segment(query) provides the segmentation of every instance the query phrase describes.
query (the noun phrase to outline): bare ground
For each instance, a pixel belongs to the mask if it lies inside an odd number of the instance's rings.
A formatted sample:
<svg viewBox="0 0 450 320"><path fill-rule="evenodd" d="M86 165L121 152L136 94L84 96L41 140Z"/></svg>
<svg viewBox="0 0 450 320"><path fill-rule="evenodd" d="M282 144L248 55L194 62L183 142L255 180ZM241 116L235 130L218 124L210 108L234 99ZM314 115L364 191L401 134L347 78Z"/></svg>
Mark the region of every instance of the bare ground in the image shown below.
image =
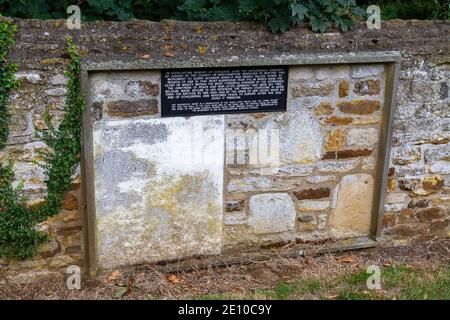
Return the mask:
<svg viewBox="0 0 450 320"><path fill-rule="evenodd" d="M308 255L298 258L285 258L282 253L290 246L271 249L272 255L269 260L250 263L208 268L181 272L165 273L158 271L151 265L142 265L103 273L92 279L83 278L81 290L67 290L64 278L44 280L23 284L8 284L0 285L0 298L5 299L215 299L222 298L245 299L331 299L342 298L342 289L351 290L344 294L344 298L356 296L351 292L358 283L365 282L366 278L360 279L362 274L370 264L384 268L401 267L414 273L413 277L419 277L420 283L449 281L450 277L443 279L432 279L434 273L444 272L445 276L450 275L450 238L439 238L430 241L397 247L381 247L343 252ZM362 290L358 297L371 299L396 298L396 294L403 290L411 291L411 288L402 288L400 276L397 289L394 284L374 294ZM444 299L450 290L441 289ZM427 298L427 292L423 298Z"/></svg>

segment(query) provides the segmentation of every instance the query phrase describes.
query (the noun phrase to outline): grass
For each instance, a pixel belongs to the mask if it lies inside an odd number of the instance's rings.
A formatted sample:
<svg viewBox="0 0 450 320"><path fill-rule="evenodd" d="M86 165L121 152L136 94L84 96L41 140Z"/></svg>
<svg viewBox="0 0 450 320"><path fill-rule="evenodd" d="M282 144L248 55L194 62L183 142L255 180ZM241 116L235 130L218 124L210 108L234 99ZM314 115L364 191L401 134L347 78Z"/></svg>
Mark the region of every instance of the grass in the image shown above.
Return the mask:
<svg viewBox="0 0 450 320"><path fill-rule="evenodd" d="M387 299L406 300L450 300L450 267L445 265L436 266L431 271L429 267L416 267L403 264L381 268L381 290L369 290L366 283L370 274L364 269L360 269L354 272L329 278L316 278L298 279L287 282L279 282L273 289L258 289L238 294L225 294L201 296L196 298L205 299L274 299L278 300L297 299L326 299L349 300Z"/></svg>

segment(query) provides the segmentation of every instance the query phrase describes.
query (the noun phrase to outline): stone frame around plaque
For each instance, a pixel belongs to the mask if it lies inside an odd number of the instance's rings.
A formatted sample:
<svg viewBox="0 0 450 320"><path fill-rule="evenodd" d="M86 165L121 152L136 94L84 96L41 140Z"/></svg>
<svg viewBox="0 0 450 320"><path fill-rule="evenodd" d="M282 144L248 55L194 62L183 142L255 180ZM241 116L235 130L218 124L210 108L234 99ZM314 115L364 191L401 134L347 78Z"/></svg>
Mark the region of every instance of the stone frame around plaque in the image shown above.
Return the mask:
<svg viewBox="0 0 450 320"><path fill-rule="evenodd" d="M90 74L99 71L121 71L158 70L180 68L194 68L243 67L252 66L256 67L277 66L289 67L294 66L322 65L383 63L386 67L386 87L381 132L379 139L379 147L377 171L373 199L370 233L366 240L356 247L364 247L375 246L380 238L382 221L384 210L384 202L389 165L392 131L395 109L395 98L398 86L398 81L400 66L400 53L395 51L386 51L384 52L370 52L318 54L279 55L271 57L244 57L240 59L217 60L188 60L172 62L163 59L151 61L139 61L121 62L117 61L105 62L83 62L81 75L82 87L86 100L86 105L90 106ZM87 107L83 116L83 131L81 171L83 194L83 231L86 268L87 273L92 276L97 273L96 225L94 172L92 146L92 111ZM344 244L341 249L348 248Z"/></svg>

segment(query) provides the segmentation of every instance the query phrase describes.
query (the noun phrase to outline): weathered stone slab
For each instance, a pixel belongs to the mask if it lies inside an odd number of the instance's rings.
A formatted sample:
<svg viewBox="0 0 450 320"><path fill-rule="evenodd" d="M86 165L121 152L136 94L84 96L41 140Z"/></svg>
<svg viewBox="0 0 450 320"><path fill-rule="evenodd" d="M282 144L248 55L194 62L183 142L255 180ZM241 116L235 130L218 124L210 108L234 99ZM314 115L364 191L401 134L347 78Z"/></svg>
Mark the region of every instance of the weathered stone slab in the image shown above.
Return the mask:
<svg viewBox="0 0 450 320"><path fill-rule="evenodd" d="M374 186L374 181L372 176L367 174L355 174L353 175L348 175L343 177L338 190L337 195L336 207L335 208L330 216L329 224L332 230L336 235L349 234L357 235L366 234L369 232L370 228L372 201Z"/></svg>
<svg viewBox="0 0 450 320"><path fill-rule="evenodd" d="M296 214L294 204L290 196L285 193L268 193L252 196L249 201L249 216L248 223L254 230L255 234L262 234L275 233L292 230L294 229Z"/></svg>
<svg viewBox="0 0 450 320"><path fill-rule="evenodd" d="M152 119L105 121L94 126L94 144L97 247L98 262L99 268L111 268L121 265L173 259L202 254L220 254L221 242L223 201L224 116L202 116L204 117Z"/></svg>

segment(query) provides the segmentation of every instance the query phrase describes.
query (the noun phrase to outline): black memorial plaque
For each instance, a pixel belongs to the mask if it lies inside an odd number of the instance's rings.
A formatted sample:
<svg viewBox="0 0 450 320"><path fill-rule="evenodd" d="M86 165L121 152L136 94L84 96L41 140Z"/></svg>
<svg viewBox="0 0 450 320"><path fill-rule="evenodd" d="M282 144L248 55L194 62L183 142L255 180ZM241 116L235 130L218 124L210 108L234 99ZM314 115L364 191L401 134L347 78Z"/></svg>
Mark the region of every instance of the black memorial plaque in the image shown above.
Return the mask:
<svg viewBox="0 0 450 320"><path fill-rule="evenodd" d="M181 116L188 116L212 114L246 113L263 112L286 111L287 83L288 67L238 67L240 68L188 69L180 69L162 70L161 75L162 79L161 110L162 117Z"/></svg>

